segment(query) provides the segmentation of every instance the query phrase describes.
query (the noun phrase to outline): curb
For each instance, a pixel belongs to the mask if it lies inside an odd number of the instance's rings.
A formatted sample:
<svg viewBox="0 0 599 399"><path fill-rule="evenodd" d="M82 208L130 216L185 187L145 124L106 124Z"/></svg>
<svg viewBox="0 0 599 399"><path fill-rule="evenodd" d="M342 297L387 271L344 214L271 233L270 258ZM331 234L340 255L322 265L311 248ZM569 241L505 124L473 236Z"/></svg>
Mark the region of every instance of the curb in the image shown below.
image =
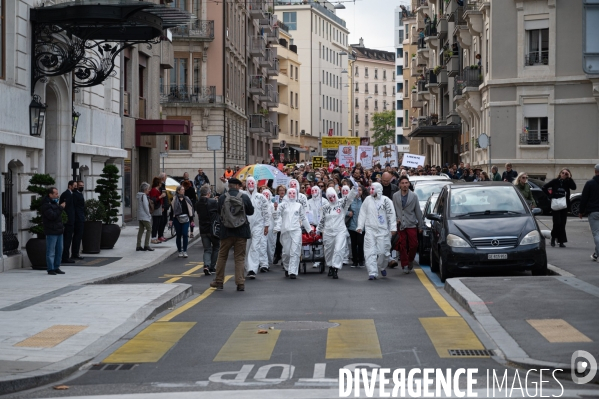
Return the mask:
<svg viewBox="0 0 599 399"><path fill-rule="evenodd" d="M130 316L127 321L90 345L74 356L33 371L25 373L17 378L5 377L0 380L0 395L7 394L29 389L48 384L64 379L78 370L120 339L126 334L141 324L167 309L172 307L193 295L193 286L186 284L173 284L173 289L147 304Z"/></svg>
<svg viewBox="0 0 599 399"><path fill-rule="evenodd" d="M561 369L565 372L569 372L571 368L570 364L543 361L530 358L526 352L522 349L516 341L499 323L493 316L482 299L475 294L462 282L460 278L447 279L443 289L476 319L494 342L501 353L499 355L507 361L526 368Z"/></svg>

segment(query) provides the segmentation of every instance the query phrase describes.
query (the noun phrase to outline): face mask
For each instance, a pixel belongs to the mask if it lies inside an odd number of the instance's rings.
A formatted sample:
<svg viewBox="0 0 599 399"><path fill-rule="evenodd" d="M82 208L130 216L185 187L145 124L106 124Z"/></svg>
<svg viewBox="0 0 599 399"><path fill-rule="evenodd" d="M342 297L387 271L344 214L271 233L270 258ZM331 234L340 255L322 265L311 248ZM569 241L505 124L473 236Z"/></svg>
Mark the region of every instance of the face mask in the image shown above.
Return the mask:
<svg viewBox="0 0 599 399"><path fill-rule="evenodd" d="M288 193L288 197L291 201L295 201L296 199L297 194L295 189L293 188L291 188Z"/></svg>
<svg viewBox="0 0 599 399"><path fill-rule="evenodd" d="M52 199L52 200L54 203L58 203L59 201L59 200L57 197L56 199Z"/></svg>
<svg viewBox="0 0 599 399"><path fill-rule="evenodd" d="M376 197L376 192L375 188L371 186L370 189L370 194L372 197Z"/></svg>
<svg viewBox="0 0 599 399"><path fill-rule="evenodd" d="M255 188L255 180L251 179L248 179L247 183L247 187L250 192L253 192Z"/></svg>
<svg viewBox="0 0 599 399"><path fill-rule="evenodd" d="M80 187L77 189L79 192L83 192L84 191L84 187Z"/></svg>
<svg viewBox="0 0 599 399"><path fill-rule="evenodd" d="M269 201L271 200L271 196L269 191L265 190L267 191L265 191L262 193L265 198Z"/></svg>

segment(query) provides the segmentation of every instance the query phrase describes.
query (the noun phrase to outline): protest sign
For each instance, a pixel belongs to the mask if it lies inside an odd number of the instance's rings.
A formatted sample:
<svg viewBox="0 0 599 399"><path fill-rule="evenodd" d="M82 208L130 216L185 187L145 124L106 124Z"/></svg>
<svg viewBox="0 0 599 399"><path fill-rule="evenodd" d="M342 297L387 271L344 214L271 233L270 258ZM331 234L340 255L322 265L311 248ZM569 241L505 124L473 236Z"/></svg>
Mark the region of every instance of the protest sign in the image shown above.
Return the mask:
<svg viewBox="0 0 599 399"><path fill-rule="evenodd" d="M339 165L347 167L350 167L356 163L355 156L355 146L351 145L339 145L338 160L339 158Z"/></svg>
<svg viewBox="0 0 599 399"><path fill-rule="evenodd" d="M411 168L417 168L420 164L420 166L424 166L425 160L425 156L416 155L407 153L403 156L402 166L405 166Z"/></svg>
<svg viewBox="0 0 599 399"><path fill-rule="evenodd" d="M356 137L333 136L333 137L321 137L322 143L322 149L337 149L341 145L352 145L356 147L360 145L360 138Z"/></svg>
<svg viewBox="0 0 599 399"><path fill-rule="evenodd" d="M372 146L359 146L358 148L357 157L357 161L361 163L362 167L366 169L371 169L373 166L373 152L374 150Z"/></svg>
<svg viewBox="0 0 599 399"><path fill-rule="evenodd" d="M378 146L380 163L383 168L388 163L391 167L395 167L399 166L398 161L397 152L397 148L395 144L389 144L391 145Z"/></svg>

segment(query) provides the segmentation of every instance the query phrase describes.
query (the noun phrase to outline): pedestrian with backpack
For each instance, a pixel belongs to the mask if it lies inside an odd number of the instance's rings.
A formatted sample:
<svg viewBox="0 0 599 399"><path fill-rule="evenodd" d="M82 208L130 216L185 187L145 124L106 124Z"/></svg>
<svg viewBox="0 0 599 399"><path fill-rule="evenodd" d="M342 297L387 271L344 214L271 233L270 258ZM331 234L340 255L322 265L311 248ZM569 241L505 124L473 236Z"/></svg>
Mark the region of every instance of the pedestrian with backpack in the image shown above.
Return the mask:
<svg viewBox="0 0 599 399"><path fill-rule="evenodd" d="M188 243L188 234L190 223L193 219L194 215L194 209L191 201L185 194L185 188L182 186L178 186L174 197L171 204L169 227L174 224L176 235L176 243L179 255L177 256L184 258L188 257L187 251Z"/></svg>
<svg viewBox="0 0 599 399"><path fill-rule="evenodd" d="M228 189L219 198L218 205L218 209L221 221L220 230L220 247L216 267L216 276L214 281L210 283L210 286L217 289L223 289L226 263L228 259L229 250L234 247L235 272L235 280L237 287L237 291L245 291L245 257L247 240L251 238L251 232L247 216L254 214L254 208L250 199L248 196L240 192L242 185L241 181L236 178L232 178L228 180Z"/></svg>
<svg viewBox="0 0 599 399"><path fill-rule="evenodd" d="M199 188L200 198L195 205L195 210L198 215L200 235L204 249L203 258L205 275L210 275L216 272L216 266L220 245L220 238L218 234L220 229L220 220L218 212L218 203L216 199L211 198L211 187L207 184Z"/></svg>

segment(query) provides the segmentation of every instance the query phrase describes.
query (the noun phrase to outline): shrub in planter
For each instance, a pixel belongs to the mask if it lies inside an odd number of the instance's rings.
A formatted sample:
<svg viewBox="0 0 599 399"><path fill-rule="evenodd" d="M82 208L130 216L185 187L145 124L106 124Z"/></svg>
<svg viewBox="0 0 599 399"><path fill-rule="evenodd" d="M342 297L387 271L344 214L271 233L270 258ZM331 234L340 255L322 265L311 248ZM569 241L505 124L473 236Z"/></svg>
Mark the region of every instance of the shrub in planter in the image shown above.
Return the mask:
<svg viewBox="0 0 599 399"><path fill-rule="evenodd" d="M86 220L84 223L84 229L82 239L82 253L99 253L101 248L101 242L103 221L106 217L106 212L104 206L100 201L94 199L90 199L85 202L85 212Z"/></svg>
<svg viewBox="0 0 599 399"><path fill-rule="evenodd" d="M32 226L29 229L30 232L37 235L37 238L31 238L26 244L26 251L29 259L32 264L32 268L42 270L46 269L46 241L43 228L42 219L40 212L43 197L47 194L47 187L55 184L55 180L48 174L34 174L30 179L27 191L38 194L31 202L30 210L36 211L36 216L31 219ZM66 216L63 212L63 219Z"/></svg>
<svg viewBox="0 0 599 399"><path fill-rule="evenodd" d="M103 204L106 211L106 215L103 220L101 249L112 249L120 235L120 227L115 224L118 220L118 213L121 203L121 196L117 193L118 181L120 177L118 168L114 165L110 164L104 167L101 176L98 180L94 191L99 194L98 200Z"/></svg>

